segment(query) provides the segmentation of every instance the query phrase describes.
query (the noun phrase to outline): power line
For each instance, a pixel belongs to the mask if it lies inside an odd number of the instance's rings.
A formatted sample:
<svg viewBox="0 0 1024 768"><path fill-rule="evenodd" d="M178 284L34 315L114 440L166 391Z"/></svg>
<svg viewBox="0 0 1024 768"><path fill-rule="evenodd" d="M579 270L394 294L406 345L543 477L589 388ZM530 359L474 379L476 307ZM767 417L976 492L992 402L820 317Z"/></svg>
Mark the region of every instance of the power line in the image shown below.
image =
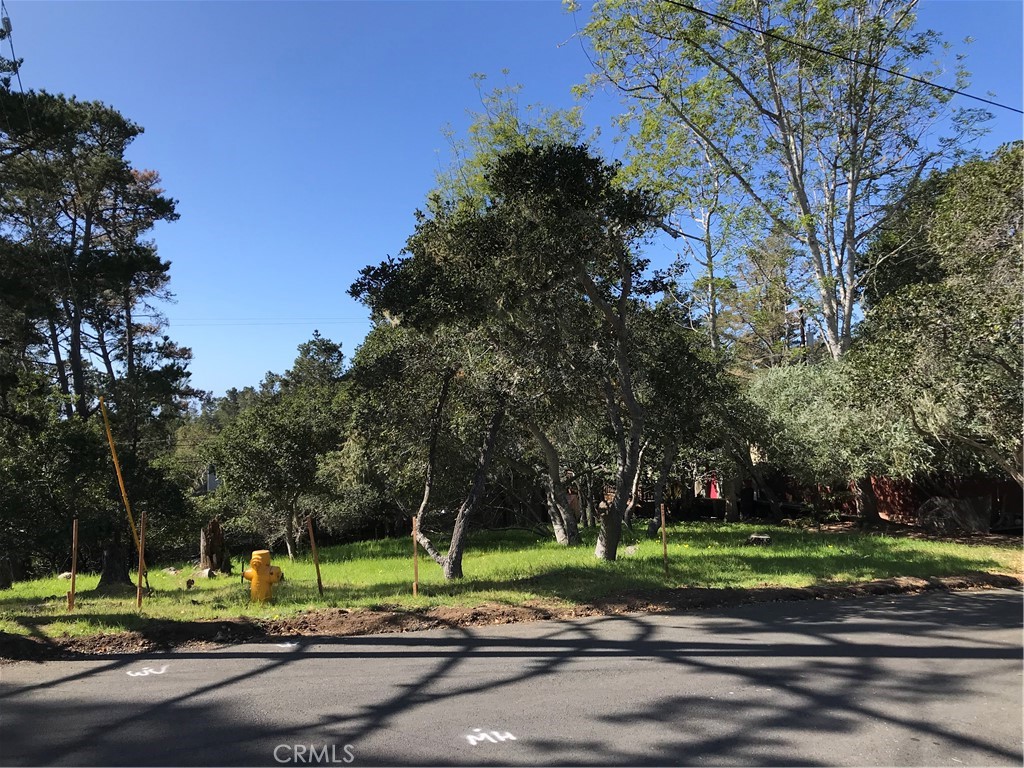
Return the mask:
<svg viewBox="0 0 1024 768"><path fill-rule="evenodd" d="M370 320L361 318L292 318L286 319L258 318L183 318L176 320L167 319L167 325L171 327L241 327L264 326L307 326L311 324L316 324L325 326L351 324L369 324Z"/></svg>
<svg viewBox="0 0 1024 768"><path fill-rule="evenodd" d="M788 38L700 8L677 0L664 0L668 4L687 9L717 21L737 31L737 26L748 32L753 32L778 41L848 62L871 68L933 88L964 97L1024 115L1023 110L953 88L941 85L904 73L884 67L877 63L869 62Z"/></svg>
<svg viewBox="0 0 1024 768"><path fill-rule="evenodd" d="M23 105L28 123L29 129L33 130L31 117L20 74L20 66L14 49L13 40L13 34L5 2L0 0L0 13L11 51L11 63L18 81L19 91L21 92Z"/></svg>

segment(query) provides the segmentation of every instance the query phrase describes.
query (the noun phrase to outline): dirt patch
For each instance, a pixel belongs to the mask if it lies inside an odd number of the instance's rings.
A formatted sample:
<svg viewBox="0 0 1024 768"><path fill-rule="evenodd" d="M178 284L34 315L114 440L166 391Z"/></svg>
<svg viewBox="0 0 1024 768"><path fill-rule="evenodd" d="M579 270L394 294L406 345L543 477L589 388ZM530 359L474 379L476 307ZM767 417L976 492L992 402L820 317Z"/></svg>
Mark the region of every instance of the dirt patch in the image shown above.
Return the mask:
<svg viewBox="0 0 1024 768"><path fill-rule="evenodd" d="M917 540L946 542L969 545L1012 546L1021 546L1024 541L1024 537L1018 534L974 532L951 533L941 534L919 526L883 520L878 524L866 529L862 527L858 521L846 521L834 523L824 523L820 525L801 526L804 530L831 533L870 534L908 538Z"/></svg>
<svg viewBox="0 0 1024 768"><path fill-rule="evenodd" d="M757 603L829 599L847 599L862 596L921 592L929 590L971 590L1022 587L1022 580L1016 576L976 572L960 576L923 578L899 577L852 584L820 585L801 588L771 587L744 589L719 589L687 587L624 594L573 607L553 602L530 601L521 605L484 604L473 607L444 606L427 609L405 609L397 607L350 610L336 608L311 611L273 620L243 620L184 622L153 620L142 630L85 637L50 640L0 633L0 661L70 659L117 654L136 654L187 647L211 647L272 637L369 635L433 629L493 625L542 620L631 613L699 610Z"/></svg>
<svg viewBox="0 0 1024 768"><path fill-rule="evenodd" d="M264 628L245 619L212 621L179 622L151 618L143 629L90 636L54 639L16 635L0 632L0 661L17 660L80 659L85 656L121 654L138 654L194 646L206 646L239 642L260 638L267 634Z"/></svg>

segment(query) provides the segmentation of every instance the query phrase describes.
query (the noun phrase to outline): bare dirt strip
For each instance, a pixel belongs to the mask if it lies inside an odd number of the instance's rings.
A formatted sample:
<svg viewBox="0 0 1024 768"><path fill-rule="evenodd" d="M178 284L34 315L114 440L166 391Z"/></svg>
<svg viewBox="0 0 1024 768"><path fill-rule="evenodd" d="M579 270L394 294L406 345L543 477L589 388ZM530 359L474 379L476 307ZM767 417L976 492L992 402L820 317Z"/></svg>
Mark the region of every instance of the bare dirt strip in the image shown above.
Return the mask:
<svg viewBox="0 0 1024 768"><path fill-rule="evenodd" d="M369 635L441 628L485 626L518 622L646 612L692 611L767 602L850 599L864 596L916 593L932 590L973 590L1022 587L1023 581L1014 575L978 572L959 576L926 578L900 577L849 584L831 584L796 588L767 586L747 589L681 588L627 593L576 606L546 601L531 601L517 605L486 603L471 607L436 607L422 610L393 607L349 610L333 608L304 612L273 620L245 619L183 622L153 619L141 630L82 637L49 639L0 633L0 661L65 659L118 654L137 654L187 647L213 647L241 642L284 637Z"/></svg>

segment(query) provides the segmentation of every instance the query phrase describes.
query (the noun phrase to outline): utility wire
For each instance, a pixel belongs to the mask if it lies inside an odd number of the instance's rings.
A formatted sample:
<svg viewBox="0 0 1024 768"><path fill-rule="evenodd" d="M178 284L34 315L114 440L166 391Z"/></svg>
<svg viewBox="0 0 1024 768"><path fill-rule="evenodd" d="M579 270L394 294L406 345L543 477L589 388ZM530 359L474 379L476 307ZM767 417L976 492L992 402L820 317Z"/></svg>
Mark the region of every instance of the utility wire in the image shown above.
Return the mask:
<svg viewBox="0 0 1024 768"><path fill-rule="evenodd" d="M11 52L11 61L18 83L20 93L21 91L23 105L30 130L34 130L20 74L20 68L14 48L13 39L13 30L7 30L7 37ZM9 19L9 14L4 1L0 0L0 15L5 19Z"/></svg>
<svg viewBox="0 0 1024 768"><path fill-rule="evenodd" d="M299 319L291 320L257 319L231 319L191 320L174 320L168 319L166 323L168 327L245 327L268 326L296 326L321 325L325 326L369 323L369 320L361 319L311 319L305 320Z"/></svg>
<svg viewBox="0 0 1024 768"><path fill-rule="evenodd" d="M786 44L795 46L851 63L871 68L933 88L964 97L1024 115L1024 111L1020 109L956 89L938 84L870 62L781 36L730 18L722 16L678 0L663 0L668 4L687 9L728 26L735 31L739 28L771 38Z"/></svg>

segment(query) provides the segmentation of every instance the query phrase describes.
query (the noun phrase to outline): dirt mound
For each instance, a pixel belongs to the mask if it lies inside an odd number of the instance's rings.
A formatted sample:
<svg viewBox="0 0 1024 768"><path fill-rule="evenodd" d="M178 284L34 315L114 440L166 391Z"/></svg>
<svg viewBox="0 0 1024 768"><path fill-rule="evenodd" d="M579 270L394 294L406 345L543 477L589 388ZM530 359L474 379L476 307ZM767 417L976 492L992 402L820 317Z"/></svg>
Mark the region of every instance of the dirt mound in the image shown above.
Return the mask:
<svg viewBox="0 0 1024 768"><path fill-rule="evenodd" d="M224 644L255 639L265 636L264 628L243 619L218 621L179 622L152 618L142 630L49 640L0 632L0 660L21 660L80 659L87 656L121 654L138 654L196 645Z"/></svg>
<svg viewBox="0 0 1024 768"><path fill-rule="evenodd" d="M531 601L520 605L509 605L489 603L473 607L456 607L442 606L423 610L402 608L397 606L374 609L345 610L336 608L306 612L267 623L267 631L276 635L314 635L341 636L392 633L431 629L503 624L589 614L572 614L570 609L560 605Z"/></svg>
<svg viewBox="0 0 1024 768"><path fill-rule="evenodd" d="M577 606L535 601L514 605L489 603L471 607L437 607L423 610L394 607L352 610L335 608L310 611L274 620L243 620L188 622L152 620L143 630L49 641L0 633L0 660L42 660L122 654L137 654L180 647L222 645L268 637L369 635L431 629L493 625L520 622L642 612L664 612L707 609L755 603L854 598L859 596L922 592L928 590L960 590L1022 587L1022 580L1012 575L979 573L950 577L900 577L846 585L819 585L801 588L769 587L746 589L717 589L688 587L624 594Z"/></svg>

